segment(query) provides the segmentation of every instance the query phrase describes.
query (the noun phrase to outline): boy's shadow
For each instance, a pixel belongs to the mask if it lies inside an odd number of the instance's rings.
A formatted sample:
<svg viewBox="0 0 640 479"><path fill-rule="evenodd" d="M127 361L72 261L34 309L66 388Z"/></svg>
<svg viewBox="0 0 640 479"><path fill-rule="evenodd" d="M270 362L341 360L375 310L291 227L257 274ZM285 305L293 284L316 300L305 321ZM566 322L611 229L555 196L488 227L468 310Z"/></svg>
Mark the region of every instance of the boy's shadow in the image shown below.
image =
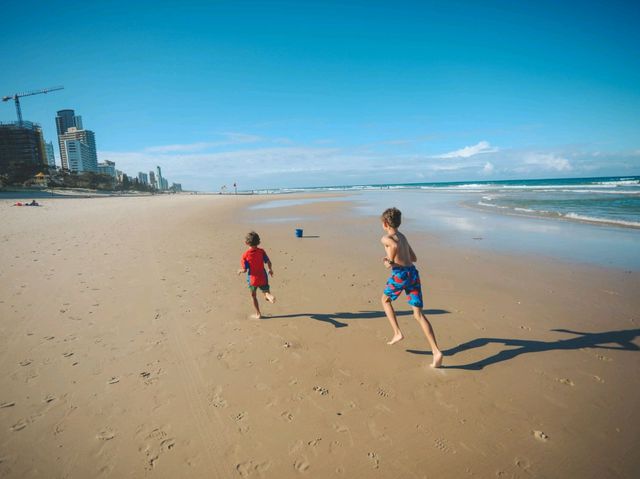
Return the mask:
<svg viewBox="0 0 640 479"><path fill-rule="evenodd" d="M640 347L633 342L640 333L640 329L635 329L593 333L579 332L563 329L552 329L552 331L576 335L576 337L554 341L546 341L494 338L478 338L450 349L443 352L445 356L452 356L460 352L475 348L482 347L488 344L499 344L516 347L512 349L506 349L494 355L469 364L449 366L442 366L449 369L480 370L487 366L500 362L509 360L523 354L556 350L575 350L585 348L604 349L630 351L639 351ZM407 350L408 353L430 355L431 352L416 350Z"/></svg>
<svg viewBox="0 0 640 479"><path fill-rule="evenodd" d="M385 313L382 311L362 311L357 313L347 312L340 312L328 314L318 313L303 313L286 315L270 316L262 319L282 319L289 318L308 317L315 320L330 323L336 328L348 327L348 324L338 320L349 320L372 319L385 317ZM443 314L449 313L449 311L438 309L431 309L423 311L426 315ZM412 311L397 311L395 315L400 316L412 315Z"/></svg>

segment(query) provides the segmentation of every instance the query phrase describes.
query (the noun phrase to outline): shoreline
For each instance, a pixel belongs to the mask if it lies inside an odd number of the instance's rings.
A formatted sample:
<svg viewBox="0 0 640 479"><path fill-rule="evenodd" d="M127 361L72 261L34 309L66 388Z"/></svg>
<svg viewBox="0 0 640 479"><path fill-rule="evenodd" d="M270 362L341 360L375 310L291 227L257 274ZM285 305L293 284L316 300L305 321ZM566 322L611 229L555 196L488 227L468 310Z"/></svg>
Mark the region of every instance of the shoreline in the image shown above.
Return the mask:
<svg viewBox="0 0 640 479"><path fill-rule="evenodd" d="M406 339L392 347L385 344L392 333L379 302L386 277L378 218L363 216L350 198L269 209L251 209L262 197L173 195L159 197L53 201L25 216L16 208L3 211L0 288L0 472L3 477L38 477L43 469L58 477L176 477L300 477L405 477L442 476L633 477L639 465L636 402L640 397L638 341L639 273L503 255L444 243L409 222L401 227L414 247L424 285L425 308L445 356L443 369L432 371L426 342L402 298L394 303ZM272 289L278 301L271 306L260 300L264 320L250 320L251 305L244 278L235 275L247 230L257 229L274 266ZM295 224L261 222L278 215L307 217L304 238L294 237Z"/></svg>

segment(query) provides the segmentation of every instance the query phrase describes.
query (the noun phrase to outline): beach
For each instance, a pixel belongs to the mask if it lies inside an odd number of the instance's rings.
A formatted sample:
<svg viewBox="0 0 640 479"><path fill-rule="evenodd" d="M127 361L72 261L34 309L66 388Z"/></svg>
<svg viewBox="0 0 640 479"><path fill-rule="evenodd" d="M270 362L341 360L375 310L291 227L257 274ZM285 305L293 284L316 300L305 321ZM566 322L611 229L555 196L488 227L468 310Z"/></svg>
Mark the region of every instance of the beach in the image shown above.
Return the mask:
<svg viewBox="0 0 640 479"><path fill-rule="evenodd" d="M343 477L347 478L516 477L632 478L639 466L640 335L640 269L616 267L480 247L471 230L466 244L444 241L442 236L407 220L401 228L417 253L427 314L444 354L444 368L433 370L429 348L403 297L394 302L405 340L388 347L391 330L379 300L389 272L384 267L379 218L361 212L352 196L337 193L285 195L290 202L279 208L255 207L278 198L267 196L189 195L119 198L42 199L43 207L12 207L9 199L0 202L0 478L164 477L223 478ZM260 303L265 318L254 320L245 278L237 275L247 230L258 230L275 271L271 284L276 304ZM294 228L304 228L304 238L295 238Z"/></svg>

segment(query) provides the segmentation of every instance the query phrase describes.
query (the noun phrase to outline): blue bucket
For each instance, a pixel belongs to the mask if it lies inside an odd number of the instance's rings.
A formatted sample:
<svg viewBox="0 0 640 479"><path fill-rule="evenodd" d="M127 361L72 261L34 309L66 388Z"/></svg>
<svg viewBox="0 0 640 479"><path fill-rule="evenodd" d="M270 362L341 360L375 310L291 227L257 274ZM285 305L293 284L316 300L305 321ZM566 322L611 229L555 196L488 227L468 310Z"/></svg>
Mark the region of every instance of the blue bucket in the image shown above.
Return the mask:
<svg viewBox="0 0 640 479"><path fill-rule="evenodd" d="M295 236L298 238L302 238L303 236L303 229L295 229Z"/></svg>

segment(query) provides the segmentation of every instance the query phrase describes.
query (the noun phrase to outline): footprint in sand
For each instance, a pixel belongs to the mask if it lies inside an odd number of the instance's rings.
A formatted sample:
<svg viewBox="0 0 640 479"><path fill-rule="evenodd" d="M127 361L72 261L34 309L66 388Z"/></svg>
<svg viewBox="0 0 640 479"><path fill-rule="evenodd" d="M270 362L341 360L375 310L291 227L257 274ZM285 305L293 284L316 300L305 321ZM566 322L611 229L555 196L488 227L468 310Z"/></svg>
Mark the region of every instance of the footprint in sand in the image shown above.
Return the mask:
<svg viewBox="0 0 640 479"><path fill-rule="evenodd" d="M115 435L114 431L109 428L108 428L101 430L96 436L97 439L101 440L108 441L114 438L116 436Z"/></svg>
<svg viewBox="0 0 640 479"><path fill-rule="evenodd" d="M50 403L56 400L57 399L56 396L49 394L51 395L47 395L43 400L43 402L48 403Z"/></svg>
<svg viewBox="0 0 640 479"><path fill-rule="evenodd" d="M604 383L605 382L604 379L596 375L594 375L592 376L594 380L600 383Z"/></svg>
<svg viewBox="0 0 640 479"><path fill-rule="evenodd" d="M378 470L380 461L379 460L379 456L374 452L369 452L367 455L369 459L373 462L373 468Z"/></svg>
<svg viewBox="0 0 640 479"><path fill-rule="evenodd" d="M0 408L4 408L13 407L15 404L15 402L11 402L13 401L9 402L1 402L0 404Z"/></svg>
<svg viewBox="0 0 640 479"><path fill-rule="evenodd" d="M574 386L574 382L567 378L556 378L556 381L568 386Z"/></svg>
<svg viewBox="0 0 640 479"><path fill-rule="evenodd" d="M236 464L236 469L241 477L248 477L255 472L262 476L269 468L271 463L267 461L259 463L255 463L252 461L248 461L242 463Z"/></svg>
<svg viewBox="0 0 640 479"><path fill-rule="evenodd" d="M74 353L72 352L67 352L63 353L63 356L66 357L70 357L74 355Z"/></svg>
<svg viewBox="0 0 640 479"><path fill-rule="evenodd" d="M121 380L117 377L113 377L108 380L108 384L115 384L119 382Z"/></svg>
<svg viewBox="0 0 640 479"><path fill-rule="evenodd" d="M172 449L175 445L175 441L173 438L169 438L164 440L160 443L160 446L163 451L168 451Z"/></svg>
<svg viewBox="0 0 640 479"><path fill-rule="evenodd" d="M533 434L536 439L542 442L545 442L549 440L549 436L543 432L538 430L534 430L536 431L533 431Z"/></svg>
<svg viewBox="0 0 640 479"><path fill-rule="evenodd" d="M309 462L303 459L298 459L300 460L295 461L293 466L295 467L293 468L299 472L305 472L309 469L310 465Z"/></svg>
<svg viewBox="0 0 640 479"><path fill-rule="evenodd" d="M19 362L20 367L21 366L26 366L32 363L32 360L30 359L25 359Z"/></svg>
<svg viewBox="0 0 640 479"><path fill-rule="evenodd" d="M221 396L217 395L210 397L209 401L212 406L216 408L226 408L228 404L226 400Z"/></svg>
<svg viewBox="0 0 640 479"><path fill-rule="evenodd" d="M377 393L380 397L387 398L390 396L390 393L386 391L386 390L382 388L378 388L377 391Z"/></svg>
<svg viewBox="0 0 640 479"><path fill-rule="evenodd" d="M328 389L324 389L326 388L319 386L315 386L314 385L313 390L317 392L321 395L326 395L329 393Z"/></svg>
<svg viewBox="0 0 640 479"><path fill-rule="evenodd" d="M607 362L611 362L612 360L612 359L606 356L602 355L597 355L597 358L602 361Z"/></svg>
<svg viewBox="0 0 640 479"><path fill-rule="evenodd" d="M21 419L13 425L11 426L11 430L15 432L19 431L23 429L28 425L28 421L24 419Z"/></svg>

